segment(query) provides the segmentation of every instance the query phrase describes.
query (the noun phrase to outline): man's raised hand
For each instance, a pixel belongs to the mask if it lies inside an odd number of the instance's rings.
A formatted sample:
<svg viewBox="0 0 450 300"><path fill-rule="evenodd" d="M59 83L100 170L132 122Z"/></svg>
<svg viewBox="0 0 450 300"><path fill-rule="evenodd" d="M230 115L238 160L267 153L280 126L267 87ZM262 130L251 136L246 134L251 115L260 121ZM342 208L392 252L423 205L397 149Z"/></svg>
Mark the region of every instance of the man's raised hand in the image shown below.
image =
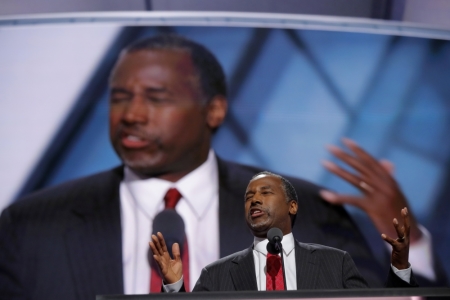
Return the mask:
<svg viewBox="0 0 450 300"><path fill-rule="evenodd" d="M333 204L347 204L355 206L366 212L379 232L392 236L396 233L390 224L393 218L399 218L398 212L409 204L396 181L392 175L393 165L387 161L378 161L353 141L349 139L343 139L343 143L351 151L347 152L335 146L329 146L329 151L342 162L353 169L353 172L347 170L330 161L325 161L324 166L332 173L351 184L361 191L361 195L352 195L340 194L324 190L320 192L321 196L327 201ZM411 243L413 243L421 237L421 233L413 216L410 216L411 236Z"/></svg>
<svg viewBox="0 0 450 300"><path fill-rule="evenodd" d="M397 238L395 239L390 237L383 233L381 237L392 246L391 263L398 269L405 269L409 267L408 257L409 255L410 233L410 223L409 214L406 207L401 210L401 212L403 223L402 227L399 223L397 219L393 218L393 224L397 234Z"/></svg>
<svg viewBox="0 0 450 300"><path fill-rule="evenodd" d="M174 283L178 281L182 278L182 262L180 254L180 248L178 243L174 243L172 247L172 251L174 258L172 259L169 253L162 233L158 232L157 235L151 235L152 241L148 243L153 253L153 257L157 263L160 269L163 279L166 284L170 284Z"/></svg>

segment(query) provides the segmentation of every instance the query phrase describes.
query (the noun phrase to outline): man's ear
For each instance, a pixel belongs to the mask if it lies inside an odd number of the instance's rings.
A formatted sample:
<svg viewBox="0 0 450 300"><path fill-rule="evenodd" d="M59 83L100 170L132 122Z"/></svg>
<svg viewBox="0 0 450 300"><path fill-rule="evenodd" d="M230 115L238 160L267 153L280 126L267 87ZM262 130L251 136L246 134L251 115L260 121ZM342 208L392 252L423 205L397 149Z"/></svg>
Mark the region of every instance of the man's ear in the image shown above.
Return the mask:
<svg viewBox="0 0 450 300"><path fill-rule="evenodd" d="M225 118L227 111L228 103L227 105L227 100L225 96L217 95L212 98L207 105L207 115L206 120L209 127L214 130L218 128L223 122Z"/></svg>
<svg viewBox="0 0 450 300"><path fill-rule="evenodd" d="M289 212L291 215L295 215L297 214L298 206L297 202L295 200L291 200L290 203Z"/></svg>

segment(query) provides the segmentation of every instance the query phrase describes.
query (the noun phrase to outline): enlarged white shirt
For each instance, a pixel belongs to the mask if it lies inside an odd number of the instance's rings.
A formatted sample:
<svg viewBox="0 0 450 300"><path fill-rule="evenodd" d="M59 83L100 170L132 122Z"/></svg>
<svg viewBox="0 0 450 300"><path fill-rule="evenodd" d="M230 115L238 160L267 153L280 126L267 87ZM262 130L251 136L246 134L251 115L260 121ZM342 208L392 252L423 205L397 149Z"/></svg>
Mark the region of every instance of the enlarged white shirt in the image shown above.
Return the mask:
<svg viewBox="0 0 450 300"><path fill-rule="evenodd" d="M150 267L147 258L152 227L154 217L165 208L163 199L168 189L177 188L182 196L175 209L184 220L189 249L190 275L190 288L192 288L200 275L201 269L219 258L219 229L218 210L219 206L218 191L219 187L217 162L214 152L210 150L207 160L199 167L175 183L155 178L141 179L125 166L125 176L120 186L123 264L124 290L125 294L144 294L149 293L150 279Z"/></svg>

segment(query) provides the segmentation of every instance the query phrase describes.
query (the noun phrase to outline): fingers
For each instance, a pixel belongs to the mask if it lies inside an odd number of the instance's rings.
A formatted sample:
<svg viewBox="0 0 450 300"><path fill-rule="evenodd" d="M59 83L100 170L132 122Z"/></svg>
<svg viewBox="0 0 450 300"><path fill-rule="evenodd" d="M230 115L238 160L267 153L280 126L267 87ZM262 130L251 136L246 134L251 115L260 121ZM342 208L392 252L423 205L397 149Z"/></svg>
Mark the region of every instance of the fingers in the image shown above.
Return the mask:
<svg viewBox="0 0 450 300"><path fill-rule="evenodd" d="M158 264L163 274L164 272L165 274L167 267L168 263L171 259L169 254L167 250L166 244L163 236L159 231L155 236L154 233L151 237L151 242L150 240L149 245L153 254L153 257Z"/></svg>
<svg viewBox="0 0 450 300"><path fill-rule="evenodd" d="M157 236L153 235L151 237L152 241L148 243L150 244L149 245L153 254L153 256L154 260L158 263L159 267L163 273L165 269L165 264L163 260L163 252Z"/></svg>
<svg viewBox="0 0 450 300"><path fill-rule="evenodd" d="M392 177L394 174L394 169L395 169L394 165L391 161L384 159L379 161L380 165L384 168L386 172L390 174Z"/></svg>
<svg viewBox="0 0 450 300"><path fill-rule="evenodd" d="M161 245L157 236L153 235L151 237L151 242L149 243L153 254L156 255L163 255L163 253Z"/></svg>
<svg viewBox="0 0 450 300"><path fill-rule="evenodd" d="M393 219L393 225L397 234L398 238L396 239L389 237L385 234L382 234L381 237L387 242L394 246L394 244L402 243L407 242L407 244L409 240L410 224L409 216L407 208L406 207L401 210L401 214L403 219L403 226L401 226L396 218Z"/></svg>
<svg viewBox="0 0 450 300"><path fill-rule="evenodd" d="M149 245L153 254L154 255L160 252L157 250L155 245L153 241L151 241L150 240Z"/></svg>
<svg viewBox="0 0 450 300"><path fill-rule="evenodd" d="M357 174L353 174L346 170L331 162L327 161L323 163L328 170L354 186L367 195L376 191L380 191L389 192L391 189L396 187L395 181L391 175L393 171L393 164L386 160L379 162L353 141L347 138L342 139L344 145L353 153L347 153L339 148L334 146L328 146L329 151L337 158L344 163L353 168Z"/></svg>
<svg viewBox="0 0 450 300"><path fill-rule="evenodd" d="M151 248L154 255L165 256L163 255L168 255L168 252L167 247L163 236L159 231L155 236L154 233L151 237L152 241L149 244Z"/></svg>
<svg viewBox="0 0 450 300"><path fill-rule="evenodd" d="M355 175L343 169L334 163L333 163L329 161L324 161L322 164L327 170L336 175L347 181L353 185L357 188L359 188L359 183L361 180Z"/></svg>
<svg viewBox="0 0 450 300"><path fill-rule="evenodd" d="M161 244L161 246L163 250L163 252L168 253L168 250L163 236L161 232L157 232L158 239Z"/></svg>
<svg viewBox="0 0 450 300"><path fill-rule="evenodd" d="M182 276L182 265L180 249L178 243L174 243L172 247L172 252L175 258L172 260L168 251L163 235L159 232L155 235L153 234L149 243L150 248L153 253L153 258L157 263L161 272L164 282L169 283L173 283L178 281Z"/></svg>
<svg viewBox="0 0 450 300"><path fill-rule="evenodd" d="M373 187L370 179L365 175L361 176L356 175L349 172L340 167L334 163L329 161L324 161L323 164L325 168L334 174L351 184L365 194L369 194L375 191Z"/></svg>
<svg viewBox="0 0 450 300"><path fill-rule="evenodd" d="M363 174L369 174L370 172L366 165L363 164L358 158L351 155L341 149L340 148L333 145L328 145L327 148L331 153L342 161L346 163L353 168L359 172Z"/></svg>
<svg viewBox="0 0 450 300"><path fill-rule="evenodd" d="M365 151L365 150L358 146L358 144L352 140L348 138L343 138L342 141L346 147L348 147L356 156L360 160L363 165L367 167L370 171L370 172L374 172L374 171L380 175L386 175L387 173L385 169L381 167L378 161L373 157Z"/></svg>
<svg viewBox="0 0 450 300"><path fill-rule="evenodd" d="M181 259L181 255L180 248L178 243L174 243L172 246L172 253L174 257L172 258L176 261L180 261Z"/></svg>
<svg viewBox="0 0 450 300"><path fill-rule="evenodd" d="M400 226L397 219L395 217L393 220L393 224L397 234L398 238L398 240L403 240L405 237L404 228Z"/></svg>
<svg viewBox="0 0 450 300"><path fill-rule="evenodd" d="M405 207L401 210L401 214L403 219L404 228L404 232L405 236L409 238L410 234L410 218L408 209Z"/></svg>
<svg viewBox="0 0 450 300"><path fill-rule="evenodd" d="M409 240L410 232L410 222L408 210L405 206L401 211L401 215L403 220L403 226L400 226L397 219L393 219L394 226L396 230L398 236L398 240L402 242L405 238Z"/></svg>
<svg viewBox="0 0 450 300"><path fill-rule="evenodd" d="M391 238L385 234L382 234L381 236L383 240L384 240L393 246L396 244L396 240L395 240Z"/></svg>
<svg viewBox="0 0 450 300"><path fill-rule="evenodd" d="M346 163L360 173L364 175L369 176L374 174L385 177L390 176L390 172L393 167L393 164L386 160L381 163L378 161L355 142L348 138L343 138L342 141L345 146L351 151L353 155L347 153L343 150L335 146L329 146L328 148L331 153L341 160Z"/></svg>
<svg viewBox="0 0 450 300"><path fill-rule="evenodd" d="M363 201L361 201L361 197L357 196L349 195L343 195L334 193L330 191L325 190L321 190L319 193L323 199L332 204L336 205L340 205L347 204L355 206L361 208L363 207Z"/></svg>
<svg viewBox="0 0 450 300"><path fill-rule="evenodd" d="M409 267L408 259L409 253L410 238L409 235L409 220L408 211L405 206L405 208L401 209L401 214L403 218L403 226L401 226L396 218L393 219L393 224L395 228L398 238L394 239L383 234L382 233L382 238L392 246L391 260L391 264L398 269L405 269Z"/></svg>

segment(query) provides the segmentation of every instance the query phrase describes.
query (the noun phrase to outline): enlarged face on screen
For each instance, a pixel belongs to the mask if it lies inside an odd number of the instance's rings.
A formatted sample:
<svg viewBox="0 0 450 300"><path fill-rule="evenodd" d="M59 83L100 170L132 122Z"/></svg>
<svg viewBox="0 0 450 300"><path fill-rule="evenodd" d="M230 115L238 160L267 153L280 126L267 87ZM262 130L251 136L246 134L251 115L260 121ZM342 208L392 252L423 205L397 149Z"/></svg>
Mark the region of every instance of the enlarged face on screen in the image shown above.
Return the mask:
<svg viewBox="0 0 450 300"><path fill-rule="evenodd" d="M201 92L198 76L188 53L180 50L141 50L134 52L123 54L114 68L110 81L110 138L114 148L125 164L142 176L154 176L174 181L180 178L203 162L207 157L210 145L211 128L208 122L208 106Z"/></svg>
<svg viewBox="0 0 450 300"><path fill-rule="evenodd" d="M267 175L261 175L250 181L245 194L245 214L247 223L254 236L265 238L269 229L273 227L276 227L282 230L283 234L287 234L291 232L291 216L296 214L297 210L297 203L293 200L287 202L285 192L283 188L281 179L275 176Z"/></svg>

